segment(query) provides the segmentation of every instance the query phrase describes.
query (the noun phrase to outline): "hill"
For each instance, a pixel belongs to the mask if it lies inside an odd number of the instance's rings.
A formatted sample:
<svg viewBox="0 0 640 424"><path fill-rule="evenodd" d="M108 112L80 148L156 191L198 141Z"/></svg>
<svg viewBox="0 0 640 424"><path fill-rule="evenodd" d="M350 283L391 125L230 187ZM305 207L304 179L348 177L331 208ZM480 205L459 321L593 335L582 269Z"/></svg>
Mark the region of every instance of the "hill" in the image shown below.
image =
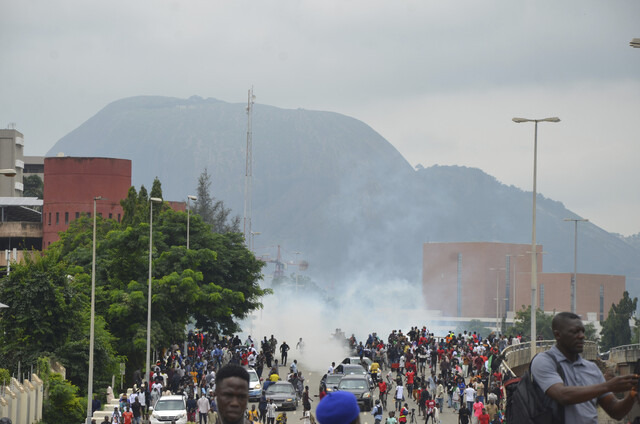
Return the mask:
<svg viewBox="0 0 640 424"><path fill-rule="evenodd" d="M417 285L421 277L422 243L432 241L490 241L516 243L531 243L531 193L505 185L478 169L453 166L436 166L414 169L390 143L363 122L337 113L305 110L287 110L256 103L253 118L253 230L261 233L254 241L256 253L275 255L275 245L282 245L288 252L287 260L305 259L311 264L308 273L322 284L333 288L356 281L405 279ZM64 153L71 156L105 156L131 159L133 163L133 183L150 187L153 177L160 177L166 199L183 200L195 191L198 176L206 167L212 178L213 195L241 216L243 209L246 131L246 105L196 97L185 99L143 96L124 99L111 103L79 127L58 141L48 154ZM640 249L637 244L588 223L580 226L579 272L627 275L628 286L634 296L640 295ZM571 272L573 268L573 227L562 219L576 216L561 203L538 195L537 243L545 245L544 271L549 272ZM303 251L301 258L293 257L293 251Z"/></svg>

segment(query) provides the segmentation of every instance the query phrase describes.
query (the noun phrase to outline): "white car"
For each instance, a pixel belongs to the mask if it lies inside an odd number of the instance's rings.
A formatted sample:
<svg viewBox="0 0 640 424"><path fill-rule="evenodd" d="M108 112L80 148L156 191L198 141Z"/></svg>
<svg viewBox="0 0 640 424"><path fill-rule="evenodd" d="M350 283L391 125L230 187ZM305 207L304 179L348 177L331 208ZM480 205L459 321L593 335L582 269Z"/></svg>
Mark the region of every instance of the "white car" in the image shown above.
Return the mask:
<svg viewBox="0 0 640 424"><path fill-rule="evenodd" d="M262 394L262 383L255 370L251 368L247 369L250 377L249 392L249 401L259 401Z"/></svg>
<svg viewBox="0 0 640 424"><path fill-rule="evenodd" d="M187 424L187 419L186 402L183 396L179 395L165 395L158 399L158 400L152 409L153 411L150 415L150 424L170 424L174 419L177 424Z"/></svg>

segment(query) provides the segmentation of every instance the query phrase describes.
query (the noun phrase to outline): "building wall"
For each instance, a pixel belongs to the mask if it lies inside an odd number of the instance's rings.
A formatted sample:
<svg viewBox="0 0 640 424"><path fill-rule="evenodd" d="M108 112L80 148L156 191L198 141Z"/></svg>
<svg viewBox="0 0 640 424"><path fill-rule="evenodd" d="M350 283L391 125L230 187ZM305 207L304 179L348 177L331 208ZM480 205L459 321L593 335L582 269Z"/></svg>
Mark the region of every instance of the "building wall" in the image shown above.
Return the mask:
<svg viewBox="0 0 640 424"><path fill-rule="evenodd" d="M44 173L45 179L43 213L43 250L59 239L58 232L65 231L72 220L84 213L89 215L93 213L93 198L101 195L104 199L97 202L97 213L106 218L112 218L119 221L122 217L123 211L120 205L120 200L126 198L128 190L131 185L131 160L103 158L50 157L44 159Z"/></svg>
<svg viewBox="0 0 640 424"><path fill-rule="evenodd" d="M428 308L442 310L445 315L466 317L473 316L496 317L496 284L499 300L499 314L504 315L505 307L513 311L513 282L514 268L519 275L521 270L531 271L530 245L481 242L464 242L462 243L427 243L423 245L423 294ZM542 260L539 254L537 268L540 273L542 269ZM515 290L519 301L523 294ZM542 251L542 246L537 246L538 253ZM509 295L507 296L507 279L509 286ZM507 255L513 255L508 260Z"/></svg>
<svg viewBox="0 0 640 424"><path fill-rule="evenodd" d="M427 243L423 245L423 295L426 308L442 310L444 316L459 317L492 317L512 316L514 312L531 304L531 245L481 242L461 243ZM625 289L625 277L613 275L577 274L577 313L586 319L588 312L602 314L605 318L612 303L618 303ZM571 311L570 290L571 273L543 273L542 245L538 245L537 268L538 282L537 299L538 308L543 304L545 311ZM602 286L603 303L601 308L600 295Z"/></svg>
<svg viewBox="0 0 640 424"><path fill-rule="evenodd" d="M9 168L17 170L15 177L0 176L0 197L22 197L23 188L24 146L23 134L13 129L0 129L0 168L5 169Z"/></svg>

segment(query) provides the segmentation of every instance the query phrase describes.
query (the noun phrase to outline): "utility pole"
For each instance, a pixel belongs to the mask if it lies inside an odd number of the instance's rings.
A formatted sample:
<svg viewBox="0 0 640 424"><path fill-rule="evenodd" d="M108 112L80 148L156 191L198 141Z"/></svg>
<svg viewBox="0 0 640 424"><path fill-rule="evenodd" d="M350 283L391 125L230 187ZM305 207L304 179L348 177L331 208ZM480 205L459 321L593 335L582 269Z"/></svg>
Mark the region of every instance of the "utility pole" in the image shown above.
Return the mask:
<svg viewBox="0 0 640 424"><path fill-rule="evenodd" d="M252 114L255 97L253 93L253 88L252 86L248 93L248 104L246 109L248 117L247 129L246 150L245 183L244 215L243 228L243 233L247 247L250 247L251 229L252 201Z"/></svg>

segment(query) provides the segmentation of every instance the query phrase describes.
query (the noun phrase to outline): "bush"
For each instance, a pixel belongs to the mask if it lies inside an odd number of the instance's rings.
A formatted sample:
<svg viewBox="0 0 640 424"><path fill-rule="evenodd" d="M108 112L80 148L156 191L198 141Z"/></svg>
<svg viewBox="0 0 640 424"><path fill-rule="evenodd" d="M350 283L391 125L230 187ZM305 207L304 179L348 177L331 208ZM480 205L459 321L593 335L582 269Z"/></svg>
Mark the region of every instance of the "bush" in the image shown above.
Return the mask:
<svg viewBox="0 0 640 424"><path fill-rule="evenodd" d="M86 417L86 399L77 396L78 388L69 382L63 379L61 375L54 373L49 377L49 396L45 401L43 408L43 422L47 424L77 424L83 422Z"/></svg>

